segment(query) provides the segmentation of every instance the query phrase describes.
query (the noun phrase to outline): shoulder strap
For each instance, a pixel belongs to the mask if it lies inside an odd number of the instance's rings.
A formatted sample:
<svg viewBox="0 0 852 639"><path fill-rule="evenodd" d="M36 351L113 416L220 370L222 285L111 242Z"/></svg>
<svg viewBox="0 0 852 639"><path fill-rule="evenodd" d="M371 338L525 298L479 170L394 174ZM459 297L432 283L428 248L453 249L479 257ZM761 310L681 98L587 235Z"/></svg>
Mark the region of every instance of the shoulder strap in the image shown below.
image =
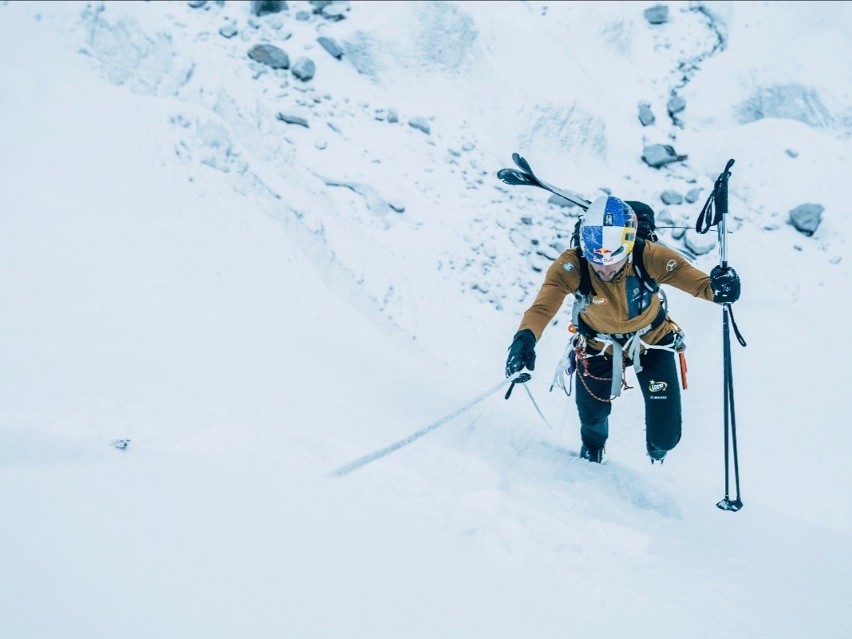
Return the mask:
<svg viewBox="0 0 852 639"><path fill-rule="evenodd" d="M583 255L582 251L578 245L577 250L579 264L580 284L576 294L582 297L587 297L595 293L592 287L589 272L588 260Z"/></svg>
<svg viewBox="0 0 852 639"><path fill-rule="evenodd" d="M659 286L655 280L649 276L646 270L643 257L645 245L645 241L640 238L636 238L633 253L633 265L639 279L643 286L652 293L659 291Z"/></svg>

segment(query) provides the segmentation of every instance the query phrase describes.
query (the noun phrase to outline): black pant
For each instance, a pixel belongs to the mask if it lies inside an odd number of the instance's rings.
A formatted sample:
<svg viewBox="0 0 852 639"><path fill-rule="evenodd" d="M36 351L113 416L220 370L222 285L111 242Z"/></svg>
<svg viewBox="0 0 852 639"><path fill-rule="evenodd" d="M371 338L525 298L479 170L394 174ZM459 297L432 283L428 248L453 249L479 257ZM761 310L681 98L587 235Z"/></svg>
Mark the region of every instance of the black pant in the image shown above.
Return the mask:
<svg viewBox="0 0 852 639"><path fill-rule="evenodd" d="M644 397L645 411L646 442L649 450L657 449L667 451L673 449L680 440L682 423L680 386L674 352L650 348L641 355L642 371L636 374ZM597 355L578 360L575 385L576 400L581 426L581 439L586 446L595 448L603 446L608 436L608 419L613 405L609 400L612 381L612 358L608 355L603 356Z"/></svg>

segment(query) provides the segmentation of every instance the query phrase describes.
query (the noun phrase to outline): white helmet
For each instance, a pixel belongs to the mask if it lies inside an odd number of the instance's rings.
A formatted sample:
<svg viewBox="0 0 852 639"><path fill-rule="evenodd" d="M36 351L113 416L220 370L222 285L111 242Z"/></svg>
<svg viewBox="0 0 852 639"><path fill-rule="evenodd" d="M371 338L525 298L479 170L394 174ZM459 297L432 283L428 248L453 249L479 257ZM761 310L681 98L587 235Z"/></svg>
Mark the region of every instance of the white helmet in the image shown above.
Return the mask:
<svg viewBox="0 0 852 639"><path fill-rule="evenodd" d="M600 265L616 264L628 256L633 249L636 237L637 217L632 208L619 198L612 196L603 196L593 201L584 214L580 227L579 241L583 256L590 262Z"/></svg>

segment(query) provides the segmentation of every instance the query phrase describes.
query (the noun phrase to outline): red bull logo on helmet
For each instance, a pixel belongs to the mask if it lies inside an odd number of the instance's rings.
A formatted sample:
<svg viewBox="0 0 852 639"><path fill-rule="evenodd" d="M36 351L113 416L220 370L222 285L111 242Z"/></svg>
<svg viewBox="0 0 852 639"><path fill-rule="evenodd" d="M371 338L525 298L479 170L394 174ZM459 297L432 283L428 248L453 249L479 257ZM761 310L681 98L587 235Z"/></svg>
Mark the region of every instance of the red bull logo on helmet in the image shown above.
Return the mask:
<svg viewBox="0 0 852 639"><path fill-rule="evenodd" d="M591 262L602 265L609 265L621 261L633 250L636 234L636 218L631 208L619 198L612 196L605 196L593 201L586 212L581 226L580 241L583 252Z"/></svg>

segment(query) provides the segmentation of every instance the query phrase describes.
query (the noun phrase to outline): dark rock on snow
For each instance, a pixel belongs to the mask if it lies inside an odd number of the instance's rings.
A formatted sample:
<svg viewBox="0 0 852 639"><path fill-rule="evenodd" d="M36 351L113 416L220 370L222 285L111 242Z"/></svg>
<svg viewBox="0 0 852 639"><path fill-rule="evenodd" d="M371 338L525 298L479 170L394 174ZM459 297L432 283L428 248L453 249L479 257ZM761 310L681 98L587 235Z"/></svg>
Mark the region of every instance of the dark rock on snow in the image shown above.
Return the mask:
<svg viewBox="0 0 852 639"><path fill-rule="evenodd" d="M674 162L685 160L689 156L685 155L679 155L671 145L656 144L645 147L642 158L648 165L654 168L658 168Z"/></svg>
<svg viewBox="0 0 852 639"><path fill-rule="evenodd" d="M250 5L251 14L257 16L262 16L268 14L276 13L287 10L288 8L287 2L283 0L251 0Z"/></svg>
<svg viewBox="0 0 852 639"><path fill-rule="evenodd" d="M655 124L655 117L652 111L649 103L643 102L639 104L639 117L640 123L644 126L649 126Z"/></svg>
<svg viewBox="0 0 852 639"><path fill-rule="evenodd" d="M232 38L238 34L238 30L236 26L232 24L223 26L219 30L219 34L226 38Z"/></svg>
<svg viewBox="0 0 852 639"><path fill-rule="evenodd" d="M645 10L644 15L647 21L651 24L663 24L668 22L669 10L666 5L656 5Z"/></svg>
<svg viewBox="0 0 852 639"><path fill-rule="evenodd" d="M695 203L699 199L701 188L696 187L690 189L685 196L685 201L688 203Z"/></svg>
<svg viewBox="0 0 852 639"><path fill-rule="evenodd" d="M270 44L260 44L255 46L247 53L251 59L275 69L289 69L290 64L289 57L282 49Z"/></svg>
<svg viewBox="0 0 852 639"><path fill-rule="evenodd" d="M309 129L309 123L305 118L295 115L290 114L286 114L282 112L278 112L276 115L276 119L277 119L288 124L299 125Z"/></svg>
<svg viewBox="0 0 852 639"><path fill-rule="evenodd" d="M311 80L314 76L315 72L315 64L311 59L304 57L296 61L291 71L295 77L303 81Z"/></svg>
<svg viewBox="0 0 852 639"><path fill-rule="evenodd" d="M669 115L673 117L676 114L681 112L685 109L686 105L685 100L681 97L677 95L673 95L667 102L667 108Z"/></svg>
<svg viewBox="0 0 852 639"><path fill-rule="evenodd" d="M426 118L420 117L414 117L409 120L409 125L414 128L420 130L428 135L431 131L430 124Z"/></svg>
<svg viewBox="0 0 852 639"><path fill-rule="evenodd" d="M660 195L661 199L665 204L670 205L678 205L683 203L683 197L680 193L675 190L671 189L667 189Z"/></svg>
<svg viewBox="0 0 852 639"><path fill-rule="evenodd" d="M796 207L789 212L789 221L797 230L810 237L817 229L820 223L822 214L825 210L822 205L814 203L805 203Z"/></svg>
<svg viewBox="0 0 852 639"><path fill-rule="evenodd" d="M337 59L341 59L343 55L343 50L334 39L324 36L320 36L317 41L328 53Z"/></svg>

